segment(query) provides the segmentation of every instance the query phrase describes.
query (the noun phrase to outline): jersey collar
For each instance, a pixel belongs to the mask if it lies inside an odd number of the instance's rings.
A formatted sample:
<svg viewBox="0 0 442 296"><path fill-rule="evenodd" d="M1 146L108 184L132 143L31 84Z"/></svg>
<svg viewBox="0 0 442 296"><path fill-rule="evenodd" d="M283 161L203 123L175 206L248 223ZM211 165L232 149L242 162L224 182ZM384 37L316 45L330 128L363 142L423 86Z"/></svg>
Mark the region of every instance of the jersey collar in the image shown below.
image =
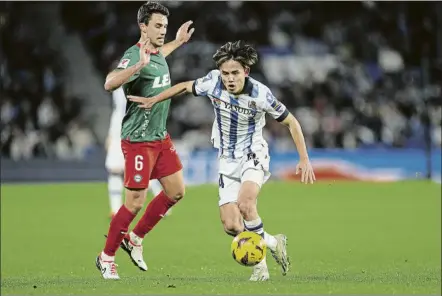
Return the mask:
<svg viewBox="0 0 442 296"><path fill-rule="evenodd" d="M250 80L249 77L246 77L245 80L245 84L243 89L241 93L243 94L247 94L247 95L251 96L253 89L253 84Z"/></svg>
<svg viewBox="0 0 442 296"><path fill-rule="evenodd" d="M151 51L151 54L158 54L159 52L159 50L155 50L157 51ZM141 47L141 43L137 43L136 46L140 48Z"/></svg>

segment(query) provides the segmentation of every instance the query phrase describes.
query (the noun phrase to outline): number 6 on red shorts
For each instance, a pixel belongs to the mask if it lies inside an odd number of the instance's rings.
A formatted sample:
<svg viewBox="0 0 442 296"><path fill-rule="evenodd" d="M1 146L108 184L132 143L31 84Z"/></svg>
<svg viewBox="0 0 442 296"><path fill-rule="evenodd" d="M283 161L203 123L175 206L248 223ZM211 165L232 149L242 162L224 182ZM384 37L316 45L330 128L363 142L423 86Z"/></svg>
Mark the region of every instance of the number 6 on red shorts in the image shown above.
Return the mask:
<svg viewBox="0 0 442 296"><path fill-rule="evenodd" d="M139 142L141 143L132 143L126 140L122 140L122 150L125 157L125 164L124 185L126 188L137 189L144 189L148 187L152 171L158 157L158 151L151 151L154 149L148 149L147 143Z"/></svg>

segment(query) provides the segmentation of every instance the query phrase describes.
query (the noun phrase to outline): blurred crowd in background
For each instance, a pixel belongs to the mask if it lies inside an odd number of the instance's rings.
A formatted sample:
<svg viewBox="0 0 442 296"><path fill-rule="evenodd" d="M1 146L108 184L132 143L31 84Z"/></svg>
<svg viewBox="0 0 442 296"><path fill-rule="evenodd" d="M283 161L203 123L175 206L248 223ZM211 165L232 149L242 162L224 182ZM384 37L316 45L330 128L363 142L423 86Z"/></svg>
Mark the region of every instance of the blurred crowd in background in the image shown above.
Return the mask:
<svg viewBox="0 0 442 296"><path fill-rule="evenodd" d="M172 1L164 3L170 9L168 40L173 40L176 31L184 21L193 20L196 31L190 42L173 53L168 59L173 83L201 77L214 67L211 57L218 47L227 41L242 39L256 46L260 54L260 62L252 71L252 76L270 87L276 97L281 100L300 121L309 147L320 148L393 147L424 148L429 142L436 147L441 146L442 17L440 4L429 2L244 2L188 2ZM0 16L1 46L1 154L8 157L60 157L69 149L83 156L85 147L101 149L103 145L94 135L94 130L80 115L82 111L81 98L66 98L63 92L67 79L63 72L63 62L58 53L46 47L45 32L35 31L32 19L20 13L20 4L10 4ZM136 15L141 2L62 2L60 11L67 34L79 33L103 79L116 60L120 59L125 50L137 42L139 37ZM171 135L176 140L183 139L192 144L190 149L210 147L209 136L214 116L208 99L188 97L173 102L168 124ZM268 120L265 135L273 151L293 150L294 146L287 130L272 120Z"/></svg>
<svg viewBox="0 0 442 296"><path fill-rule="evenodd" d="M96 144L92 130L88 127L88 123L80 121L81 106L79 98L67 98L64 93L64 88L66 84L63 68L65 63L59 53L51 48L48 44L49 31L37 29L35 18L23 12L23 8L29 3L1 2L4 9L0 9L0 32L1 36L0 49L0 76L1 152L1 157L10 157L14 159L38 157L47 158L62 158L69 155L75 158L83 158L84 152L83 147L87 146L93 148Z"/></svg>

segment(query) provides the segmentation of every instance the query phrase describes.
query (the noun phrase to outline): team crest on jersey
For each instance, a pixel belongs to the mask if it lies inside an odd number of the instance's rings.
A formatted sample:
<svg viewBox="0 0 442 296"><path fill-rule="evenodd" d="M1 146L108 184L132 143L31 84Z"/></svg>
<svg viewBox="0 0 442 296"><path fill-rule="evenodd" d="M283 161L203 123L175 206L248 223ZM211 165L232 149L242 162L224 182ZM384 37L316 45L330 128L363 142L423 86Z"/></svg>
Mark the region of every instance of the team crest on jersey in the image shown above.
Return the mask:
<svg viewBox="0 0 442 296"><path fill-rule="evenodd" d="M277 100L276 99L271 93L267 93L267 101L270 105L275 111L280 112L282 109L283 108L281 103Z"/></svg>
<svg viewBox="0 0 442 296"><path fill-rule="evenodd" d="M216 106L220 106L221 104L221 100L217 98L213 98L213 101Z"/></svg>
<svg viewBox="0 0 442 296"><path fill-rule="evenodd" d="M117 68L122 69L126 69L128 67L130 60L131 59L122 59L118 65Z"/></svg>
<svg viewBox="0 0 442 296"><path fill-rule="evenodd" d="M256 110L257 109L256 102L254 101L249 101L248 106L250 108Z"/></svg>
<svg viewBox="0 0 442 296"><path fill-rule="evenodd" d="M134 176L134 180L135 182L140 183L142 179L142 176L138 174Z"/></svg>

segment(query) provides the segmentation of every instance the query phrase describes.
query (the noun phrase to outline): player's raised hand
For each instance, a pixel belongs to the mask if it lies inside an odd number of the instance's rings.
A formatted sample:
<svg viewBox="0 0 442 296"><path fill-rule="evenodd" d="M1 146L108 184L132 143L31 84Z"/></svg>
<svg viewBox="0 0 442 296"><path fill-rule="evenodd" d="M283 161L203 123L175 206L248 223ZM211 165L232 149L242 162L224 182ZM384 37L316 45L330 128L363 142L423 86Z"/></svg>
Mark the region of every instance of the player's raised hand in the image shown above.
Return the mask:
<svg viewBox="0 0 442 296"><path fill-rule="evenodd" d="M151 55L150 46L150 40L148 37L145 42L141 44L140 49L139 56L140 54L140 61L144 67L145 66L150 63L150 53Z"/></svg>
<svg viewBox="0 0 442 296"><path fill-rule="evenodd" d="M296 172L297 176L300 172L301 174L301 182L306 184L308 183L313 184L314 181L316 181L316 179L313 169L309 160L302 160L297 164L296 168Z"/></svg>
<svg viewBox="0 0 442 296"><path fill-rule="evenodd" d="M140 108L147 109L151 109L153 105L157 102L154 98L150 98L135 96L130 95L126 97L130 100L129 101L135 102L140 104L137 106Z"/></svg>
<svg viewBox="0 0 442 296"><path fill-rule="evenodd" d="M192 21L187 21L186 23L182 24L180 28L178 30L176 36L176 40L181 43L185 43L188 42L195 30L194 28L193 28L189 30L190 25L194 22Z"/></svg>

